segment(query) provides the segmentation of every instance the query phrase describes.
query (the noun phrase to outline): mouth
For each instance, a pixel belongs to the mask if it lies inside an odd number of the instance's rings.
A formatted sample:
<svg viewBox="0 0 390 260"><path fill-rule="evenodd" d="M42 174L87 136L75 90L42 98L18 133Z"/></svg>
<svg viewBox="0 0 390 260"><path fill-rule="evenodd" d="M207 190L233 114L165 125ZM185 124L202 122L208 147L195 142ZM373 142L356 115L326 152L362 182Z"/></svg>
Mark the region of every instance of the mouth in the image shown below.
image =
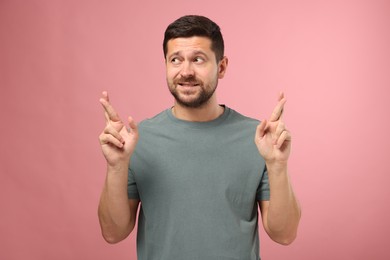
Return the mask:
<svg viewBox="0 0 390 260"><path fill-rule="evenodd" d="M180 82L177 84L183 87L195 87L200 85L199 83L191 82Z"/></svg>

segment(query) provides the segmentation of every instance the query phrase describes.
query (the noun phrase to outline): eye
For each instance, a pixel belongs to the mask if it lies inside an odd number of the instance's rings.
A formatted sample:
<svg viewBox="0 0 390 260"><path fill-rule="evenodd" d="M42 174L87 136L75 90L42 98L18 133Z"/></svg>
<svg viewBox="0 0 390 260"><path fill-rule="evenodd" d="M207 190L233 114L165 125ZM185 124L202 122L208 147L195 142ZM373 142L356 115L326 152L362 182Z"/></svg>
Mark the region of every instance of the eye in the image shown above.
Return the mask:
<svg viewBox="0 0 390 260"><path fill-rule="evenodd" d="M199 56L194 58L194 62L198 63L202 63L206 60L205 59Z"/></svg>
<svg viewBox="0 0 390 260"><path fill-rule="evenodd" d="M171 63L174 64L179 64L180 63L180 59L178 57L174 57L171 59Z"/></svg>

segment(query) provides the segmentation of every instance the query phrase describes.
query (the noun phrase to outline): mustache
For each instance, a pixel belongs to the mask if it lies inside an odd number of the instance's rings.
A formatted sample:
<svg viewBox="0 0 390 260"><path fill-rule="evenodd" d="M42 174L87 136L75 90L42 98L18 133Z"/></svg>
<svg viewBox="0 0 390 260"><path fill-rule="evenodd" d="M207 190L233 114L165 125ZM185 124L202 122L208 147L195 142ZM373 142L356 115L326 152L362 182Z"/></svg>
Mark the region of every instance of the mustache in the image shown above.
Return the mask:
<svg viewBox="0 0 390 260"><path fill-rule="evenodd" d="M173 80L174 84L185 84L183 83L192 84L201 84L202 82L195 77L193 76L189 76L191 77L182 77L179 79Z"/></svg>

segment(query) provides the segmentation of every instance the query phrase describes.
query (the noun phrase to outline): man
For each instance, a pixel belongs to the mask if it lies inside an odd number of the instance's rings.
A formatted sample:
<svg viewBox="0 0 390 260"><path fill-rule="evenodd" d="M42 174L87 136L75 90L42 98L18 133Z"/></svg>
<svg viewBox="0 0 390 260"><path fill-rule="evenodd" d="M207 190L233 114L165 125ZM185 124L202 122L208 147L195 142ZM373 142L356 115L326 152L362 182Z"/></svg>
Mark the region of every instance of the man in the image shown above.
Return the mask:
<svg viewBox="0 0 390 260"><path fill-rule="evenodd" d="M166 66L166 76L168 87L175 99L174 106L141 123L138 127L132 118L128 118L129 130L109 102L108 94L104 92L100 101L105 110L106 126L99 138L104 155L107 161L107 173L98 211L103 237L110 243L116 243L127 237L135 226L137 209L140 202L141 206L138 219L137 251L139 260L150 259L241 259L259 259L258 216L259 206L263 225L270 238L279 243L288 245L295 239L300 216L300 208L293 192L287 171L287 165L291 144L291 137L281 118L286 100L282 93L269 120L258 121L244 116L225 106L218 104L215 90L219 79L223 78L229 61L224 55L224 44L219 26L204 16L184 16L169 25L166 31L163 44Z"/></svg>

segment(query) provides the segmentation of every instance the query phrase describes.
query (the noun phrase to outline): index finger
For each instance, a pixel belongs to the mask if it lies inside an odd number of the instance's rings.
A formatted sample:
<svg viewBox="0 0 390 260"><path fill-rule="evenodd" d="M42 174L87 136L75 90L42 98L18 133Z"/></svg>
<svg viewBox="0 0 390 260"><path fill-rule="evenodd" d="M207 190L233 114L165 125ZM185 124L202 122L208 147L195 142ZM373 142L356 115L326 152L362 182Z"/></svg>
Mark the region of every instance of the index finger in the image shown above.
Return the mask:
<svg viewBox="0 0 390 260"><path fill-rule="evenodd" d="M279 120L282 116L284 110L284 106L286 102L286 98L284 97L284 93L281 93L278 100L278 103L274 109L269 119L269 121L273 122Z"/></svg>
<svg viewBox="0 0 390 260"><path fill-rule="evenodd" d="M121 121L119 116L118 114L112 106L109 101L108 93L105 91L101 94L103 94L103 97L99 100L103 107L105 111L105 114L106 120L109 120L117 122L117 121Z"/></svg>

